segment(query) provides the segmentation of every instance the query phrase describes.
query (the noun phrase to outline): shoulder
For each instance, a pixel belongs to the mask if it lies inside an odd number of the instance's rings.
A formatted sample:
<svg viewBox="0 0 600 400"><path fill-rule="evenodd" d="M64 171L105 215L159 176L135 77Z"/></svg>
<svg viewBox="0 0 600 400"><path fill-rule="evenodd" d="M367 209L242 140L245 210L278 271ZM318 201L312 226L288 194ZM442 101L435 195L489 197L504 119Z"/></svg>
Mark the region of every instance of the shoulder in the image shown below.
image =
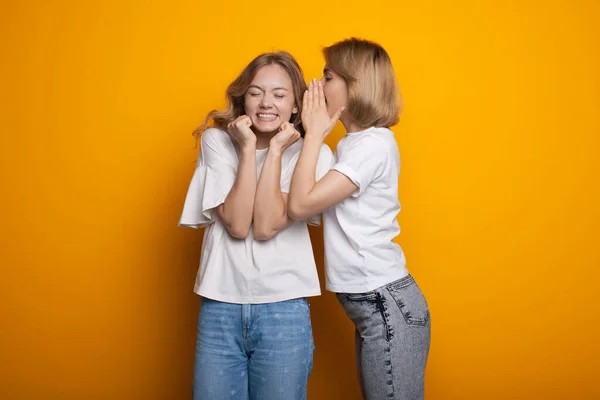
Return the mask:
<svg viewBox="0 0 600 400"><path fill-rule="evenodd" d="M291 159L297 159L301 152L304 140L305 139L301 138L285 150L284 154ZM319 158L324 157L332 157L333 154L330 148L327 144L323 143L319 150Z"/></svg>
<svg viewBox="0 0 600 400"><path fill-rule="evenodd" d="M211 128L202 133L201 140L201 148L205 150L212 151L221 154L232 154L236 153L236 146L234 141L228 133L223 130L215 128Z"/></svg>
<svg viewBox="0 0 600 400"><path fill-rule="evenodd" d="M370 130L359 135L357 142L359 145L381 150L382 149L389 148L392 143L396 144L395 143L394 135L392 131L387 128L374 128Z"/></svg>
<svg viewBox="0 0 600 400"><path fill-rule="evenodd" d="M368 154L373 154L385 152L390 148L390 134L377 128L371 130L344 137L338 144L336 151L340 153L346 153L353 154L358 153L367 155ZM393 133L391 137L393 141Z"/></svg>
<svg viewBox="0 0 600 400"><path fill-rule="evenodd" d="M202 144L206 143L209 144L224 143L229 140L229 135L223 130L216 128L210 128L202 133L201 138L201 142Z"/></svg>
<svg viewBox="0 0 600 400"><path fill-rule="evenodd" d="M322 143L317 161L317 170L329 170L332 165L333 167L334 161L334 157L332 152L328 145Z"/></svg>
<svg viewBox="0 0 600 400"><path fill-rule="evenodd" d="M282 155L282 163L294 164L296 163L299 157L302 148L303 138L301 138L286 149L284 151Z"/></svg>
<svg viewBox="0 0 600 400"><path fill-rule="evenodd" d="M326 158L333 157L333 154L330 148L327 144L323 143L320 148L319 157L319 158L324 157Z"/></svg>

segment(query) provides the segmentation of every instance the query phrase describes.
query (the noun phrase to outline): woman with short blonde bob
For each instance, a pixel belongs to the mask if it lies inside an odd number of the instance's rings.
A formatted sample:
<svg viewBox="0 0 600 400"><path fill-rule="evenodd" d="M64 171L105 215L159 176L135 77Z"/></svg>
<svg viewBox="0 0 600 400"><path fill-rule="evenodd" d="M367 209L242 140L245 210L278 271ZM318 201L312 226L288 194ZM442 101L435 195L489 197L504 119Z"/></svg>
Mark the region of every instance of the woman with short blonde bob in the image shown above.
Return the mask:
<svg viewBox="0 0 600 400"><path fill-rule="evenodd" d="M324 49L326 64L321 81L312 80L303 98L302 122L306 132L302 149L292 180L287 213L294 219L303 219L310 215L323 212L327 290L335 292L346 313L356 326L356 358L363 399L371 400L394 399L424 399L424 375L430 344L430 317L427 303L415 280L408 272L402 248L392 240L401 232L396 218L399 212L398 189L400 158L393 132L389 128L399 121L399 94L391 61L386 51L376 43L355 38L342 41ZM348 133L337 144L332 169L318 182L314 179L320 145L339 119Z"/></svg>

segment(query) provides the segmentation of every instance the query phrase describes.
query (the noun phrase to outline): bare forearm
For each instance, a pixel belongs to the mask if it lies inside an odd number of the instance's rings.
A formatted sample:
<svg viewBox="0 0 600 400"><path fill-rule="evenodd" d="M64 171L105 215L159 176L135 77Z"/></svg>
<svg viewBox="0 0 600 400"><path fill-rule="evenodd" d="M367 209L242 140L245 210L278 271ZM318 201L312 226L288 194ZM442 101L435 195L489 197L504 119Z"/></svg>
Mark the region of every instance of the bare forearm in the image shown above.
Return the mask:
<svg viewBox="0 0 600 400"><path fill-rule="evenodd" d="M281 151L272 147L271 146L262 169L256 191L254 206L254 235L257 240L267 240L286 227L288 223L288 219L285 199L280 187L281 171Z"/></svg>
<svg viewBox="0 0 600 400"><path fill-rule="evenodd" d="M254 202L256 190L256 156L255 147L247 146L240 150L240 161L235 182L231 190L219 210L219 215L229 231L234 236L240 238L245 238L248 234L252 223L253 215Z"/></svg>
<svg viewBox="0 0 600 400"><path fill-rule="evenodd" d="M288 208L292 211L292 219L300 216L297 214L305 214L307 206L310 202L310 194L316 183L315 176L316 167L321 147L322 141L307 135L304 141L303 146L294 173L291 184Z"/></svg>

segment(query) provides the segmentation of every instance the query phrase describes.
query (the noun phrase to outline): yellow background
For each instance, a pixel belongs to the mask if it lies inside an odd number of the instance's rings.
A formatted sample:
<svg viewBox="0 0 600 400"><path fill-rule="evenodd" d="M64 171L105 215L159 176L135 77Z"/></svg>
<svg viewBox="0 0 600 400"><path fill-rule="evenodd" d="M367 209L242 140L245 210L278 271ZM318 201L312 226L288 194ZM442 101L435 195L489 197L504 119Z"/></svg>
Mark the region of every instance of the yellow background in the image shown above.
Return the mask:
<svg viewBox="0 0 600 400"><path fill-rule="evenodd" d="M600 161L600 2L592 0L520 1L321 1L289 2L109 0L99 2L2 0L0 12L0 103L2 200L0 302L0 399L187 399L190 393L198 299L192 291L201 245L201 233L176 227L196 157L192 132L211 108L223 106L226 86L258 52L286 49L296 56L309 80L323 69L320 47L353 35L381 42L391 54L405 99L405 110L396 132L402 155L400 237L410 269L428 298L432 316L433 337L426 382L427 399L600 399L599 290ZM352 327L330 292L311 302L317 350L308 399L359 399L354 369ZM320 268L322 263L321 231L312 232ZM343 132L338 128L327 141L333 148Z"/></svg>

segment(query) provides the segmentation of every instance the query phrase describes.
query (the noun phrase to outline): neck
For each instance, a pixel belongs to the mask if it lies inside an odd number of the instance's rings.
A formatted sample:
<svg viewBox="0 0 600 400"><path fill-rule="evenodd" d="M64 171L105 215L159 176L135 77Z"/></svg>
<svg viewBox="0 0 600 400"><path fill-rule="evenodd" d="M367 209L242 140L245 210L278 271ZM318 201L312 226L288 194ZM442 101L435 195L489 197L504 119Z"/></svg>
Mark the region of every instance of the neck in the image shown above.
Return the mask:
<svg viewBox="0 0 600 400"><path fill-rule="evenodd" d="M340 118L340 120L344 126L347 133L350 133L359 132L367 129L369 127L362 126L353 122L350 120L344 118Z"/></svg>
<svg viewBox="0 0 600 400"><path fill-rule="evenodd" d="M256 147L257 150L265 149L265 148L269 147L270 141L273 138L277 132L263 132L255 131L255 134L257 138Z"/></svg>

